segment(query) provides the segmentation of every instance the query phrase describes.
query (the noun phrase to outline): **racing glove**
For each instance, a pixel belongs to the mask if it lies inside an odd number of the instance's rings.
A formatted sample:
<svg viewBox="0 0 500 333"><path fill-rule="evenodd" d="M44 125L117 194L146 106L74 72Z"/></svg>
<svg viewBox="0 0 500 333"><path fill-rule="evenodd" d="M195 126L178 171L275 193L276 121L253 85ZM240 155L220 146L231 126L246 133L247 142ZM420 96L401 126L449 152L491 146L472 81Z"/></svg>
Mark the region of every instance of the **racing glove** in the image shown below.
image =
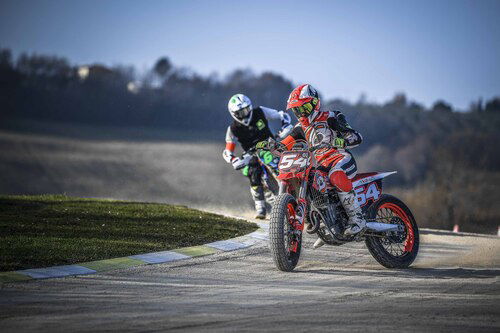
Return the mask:
<svg viewBox="0 0 500 333"><path fill-rule="evenodd" d="M268 140L258 142L255 147L256 149L273 150L277 148L277 141L270 137Z"/></svg>
<svg viewBox="0 0 500 333"><path fill-rule="evenodd" d="M266 140L258 142L255 146L256 149L268 149L269 145L269 142Z"/></svg>
<svg viewBox="0 0 500 333"><path fill-rule="evenodd" d="M225 149L222 155L224 159L227 163L232 163L233 159L235 158L234 153L227 149Z"/></svg>

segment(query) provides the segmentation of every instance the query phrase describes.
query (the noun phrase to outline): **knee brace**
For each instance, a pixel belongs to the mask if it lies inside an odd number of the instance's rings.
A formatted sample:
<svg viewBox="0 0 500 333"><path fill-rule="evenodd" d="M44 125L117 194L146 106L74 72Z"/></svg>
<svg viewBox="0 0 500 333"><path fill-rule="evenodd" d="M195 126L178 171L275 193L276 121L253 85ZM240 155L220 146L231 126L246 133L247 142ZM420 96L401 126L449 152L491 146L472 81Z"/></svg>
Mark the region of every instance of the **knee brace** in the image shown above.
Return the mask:
<svg viewBox="0 0 500 333"><path fill-rule="evenodd" d="M262 184L262 169L258 162L255 160L254 162L253 160L249 163L248 168L248 178L249 176L251 186L261 186Z"/></svg>
<svg viewBox="0 0 500 333"><path fill-rule="evenodd" d="M251 186L251 191L252 197L255 202L265 200L265 198L264 191L262 186Z"/></svg>
<svg viewBox="0 0 500 333"><path fill-rule="evenodd" d="M352 181L349 179L344 171L336 171L332 172L329 178L332 185L336 187L339 191L344 192L350 192L352 189Z"/></svg>

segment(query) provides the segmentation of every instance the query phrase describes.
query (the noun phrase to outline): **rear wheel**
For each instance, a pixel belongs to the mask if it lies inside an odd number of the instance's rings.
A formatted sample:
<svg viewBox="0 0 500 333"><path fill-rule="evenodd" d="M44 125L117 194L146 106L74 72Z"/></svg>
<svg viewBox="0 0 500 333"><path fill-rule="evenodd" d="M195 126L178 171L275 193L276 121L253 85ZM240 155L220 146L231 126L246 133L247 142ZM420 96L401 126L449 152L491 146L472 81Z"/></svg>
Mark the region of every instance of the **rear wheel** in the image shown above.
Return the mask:
<svg viewBox="0 0 500 333"><path fill-rule="evenodd" d="M419 231L415 220L410 210L402 201L391 195L383 194L380 199L372 204L367 213L367 219L382 223L386 223L399 224L403 226L403 232L387 232L383 237L370 236L366 238L366 244L373 257L383 266L389 268L406 268L410 266L416 258L419 247Z"/></svg>
<svg viewBox="0 0 500 333"><path fill-rule="evenodd" d="M296 229L296 213L297 203L294 197L286 192L276 197L275 203L271 212L269 232L269 244L272 256L276 267L282 271L292 271L297 264L300 256L302 237L302 231Z"/></svg>

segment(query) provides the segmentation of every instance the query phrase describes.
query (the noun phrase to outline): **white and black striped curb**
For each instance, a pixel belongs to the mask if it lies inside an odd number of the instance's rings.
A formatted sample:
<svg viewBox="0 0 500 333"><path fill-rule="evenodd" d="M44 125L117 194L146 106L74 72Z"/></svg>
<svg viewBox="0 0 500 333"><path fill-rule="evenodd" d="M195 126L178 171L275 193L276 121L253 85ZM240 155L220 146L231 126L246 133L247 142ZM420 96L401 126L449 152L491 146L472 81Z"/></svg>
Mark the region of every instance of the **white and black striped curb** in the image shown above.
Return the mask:
<svg viewBox="0 0 500 333"><path fill-rule="evenodd" d="M6 272L0 272L0 282L4 283L8 282L32 280L91 274L117 269L150 264L155 264L166 263L223 252L233 251L247 248L251 246L268 240L268 229L269 227L267 223L255 223L259 226L258 230L247 235L238 237L231 239L218 241L202 245L182 248L166 251L141 254L124 257L101 260L71 265L53 266L53 267L29 269Z"/></svg>

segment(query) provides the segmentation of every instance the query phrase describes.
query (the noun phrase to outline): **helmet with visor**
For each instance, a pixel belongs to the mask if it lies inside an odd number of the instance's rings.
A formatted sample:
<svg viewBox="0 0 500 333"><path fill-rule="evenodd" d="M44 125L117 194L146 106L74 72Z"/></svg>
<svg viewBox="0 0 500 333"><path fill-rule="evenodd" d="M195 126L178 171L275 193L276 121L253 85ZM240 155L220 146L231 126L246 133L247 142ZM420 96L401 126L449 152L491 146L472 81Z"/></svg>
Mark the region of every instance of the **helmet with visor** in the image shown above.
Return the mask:
<svg viewBox="0 0 500 333"><path fill-rule="evenodd" d="M319 96L316 90L312 86L308 84L304 84L299 86L292 91L289 97L287 104L287 109L291 109L295 115L299 119L305 117L310 118L315 112L319 110L320 104Z"/></svg>
<svg viewBox="0 0 500 333"><path fill-rule="evenodd" d="M228 105L228 109L232 117L238 122L246 126L250 123L252 116L252 111L253 109L251 101L248 97L242 94L236 94L229 99Z"/></svg>

